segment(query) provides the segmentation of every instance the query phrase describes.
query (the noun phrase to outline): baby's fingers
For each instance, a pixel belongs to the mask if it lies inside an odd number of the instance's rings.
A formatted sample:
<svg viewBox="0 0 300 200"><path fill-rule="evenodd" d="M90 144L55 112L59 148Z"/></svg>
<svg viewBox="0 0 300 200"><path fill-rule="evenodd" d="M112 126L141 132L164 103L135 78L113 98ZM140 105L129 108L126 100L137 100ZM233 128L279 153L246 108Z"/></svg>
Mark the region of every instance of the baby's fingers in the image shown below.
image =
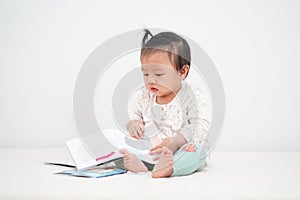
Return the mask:
<svg viewBox="0 0 300 200"><path fill-rule="evenodd" d="M161 143L155 146L151 149L149 150L152 151L163 148L165 146Z"/></svg>
<svg viewBox="0 0 300 200"><path fill-rule="evenodd" d="M155 161L159 160L161 156L159 155L155 157L154 156L153 161Z"/></svg>
<svg viewBox="0 0 300 200"><path fill-rule="evenodd" d="M156 149L151 150L153 149L151 149L149 153L150 155L159 154L162 152L162 148L158 148ZM155 147L154 146L154 148L155 148Z"/></svg>
<svg viewBox="0 0 300 200"><path fill-rule="evenodd" d="M137 129L136 131L135 127L132 127L129 132L131 137L138 139L139 139L139 135Z"/></svg>
<svg viewBox="0 0 300 200"><path fill-rule="evenodd" d="M143 134L145 131L144 124L142 122L141 124L140 122L139 127Z"/></svg>
<svg viewBox="0 0 300 200"><path fill-rule="evenodd" d="M150 153L153 151L157 150L157 149L161 147L156 146L150 149Z"/></svg>
<svg viewBox="0 0 300 200"><path fill-rule="evenodd" d="M131 136L137 139L139 139L139 135L137 131L134 130L131 134Z"/></svg>
<svg viewBox="0 0 300 200"><path fill-rule="evenodd" d="M140 138L143 137L144 134L143 127L142 128L139 124L136 128L137 131Z"/></svg>

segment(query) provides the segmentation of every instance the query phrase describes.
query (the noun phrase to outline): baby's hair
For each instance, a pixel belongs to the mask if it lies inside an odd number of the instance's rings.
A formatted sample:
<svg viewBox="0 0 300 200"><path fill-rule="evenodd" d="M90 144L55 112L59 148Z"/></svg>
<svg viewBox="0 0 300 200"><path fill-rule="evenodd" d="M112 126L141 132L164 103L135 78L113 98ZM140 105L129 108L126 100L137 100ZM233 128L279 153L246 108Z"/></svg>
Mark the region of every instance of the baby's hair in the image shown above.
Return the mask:
<svg viewBox="0 0 300 200"><path fill-rule="evenodd" d="M171 62L175 67L177 71L181 70L182 69L184 65L186 65L190 66L191 58L190 48L189 45L185 39L178 35L172 32L162 32L155 35L152 34L149 29L144 29L144 35L142 40L141 59L151 55L154 53L167 53L168 56ZM149 40L149 36L151 37Z"/></svg>

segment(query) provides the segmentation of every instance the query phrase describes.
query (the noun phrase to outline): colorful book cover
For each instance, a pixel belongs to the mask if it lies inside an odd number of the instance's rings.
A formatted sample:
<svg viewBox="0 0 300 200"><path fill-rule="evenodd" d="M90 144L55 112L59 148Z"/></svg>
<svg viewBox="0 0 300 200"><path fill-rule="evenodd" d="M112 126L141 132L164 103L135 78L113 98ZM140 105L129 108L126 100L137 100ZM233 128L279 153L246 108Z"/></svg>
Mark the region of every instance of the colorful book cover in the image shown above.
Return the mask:
<svg viewBox="0 0 300 200"><path fill-rule="evenodd" d="M100 178L109 176L113 176L114 175L126 173L126 170L115 168L102 168L98 167L100 168L96 168L84 171L70 170L66 170L56 173L57 174L69 175L74 176L80 177L95 178Z"/></svg>

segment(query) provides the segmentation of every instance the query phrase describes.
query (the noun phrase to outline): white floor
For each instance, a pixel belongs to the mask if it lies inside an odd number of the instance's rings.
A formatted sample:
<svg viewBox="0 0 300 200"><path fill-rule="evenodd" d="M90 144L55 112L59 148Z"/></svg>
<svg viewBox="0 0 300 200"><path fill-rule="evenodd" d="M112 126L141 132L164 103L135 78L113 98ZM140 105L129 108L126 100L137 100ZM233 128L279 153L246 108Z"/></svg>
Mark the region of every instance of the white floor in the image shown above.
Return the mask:
<svg viewBox="0 0 300 200"><path fill-rule="evenodd" d="M70 199L74 200L79 199L128 199L132 200L139 199L161 199L164 197L167 199L198 199L216 199L220 200L231 199L244 199L248 200L255 199L261 199L266 200L273 199L277 200L300 199L300 152L214 152L211 156L208 166L205 171L199 172L189 176L160 179L152 179L148 173L138 175L130 173L97 179L80 178L53 174L66 168L55 166L47 166L42 163L49 161L72 163L70 157L66 148L23 149L1 148L0 151L1 166L0 175L0 199L52 199Z"/></svg>

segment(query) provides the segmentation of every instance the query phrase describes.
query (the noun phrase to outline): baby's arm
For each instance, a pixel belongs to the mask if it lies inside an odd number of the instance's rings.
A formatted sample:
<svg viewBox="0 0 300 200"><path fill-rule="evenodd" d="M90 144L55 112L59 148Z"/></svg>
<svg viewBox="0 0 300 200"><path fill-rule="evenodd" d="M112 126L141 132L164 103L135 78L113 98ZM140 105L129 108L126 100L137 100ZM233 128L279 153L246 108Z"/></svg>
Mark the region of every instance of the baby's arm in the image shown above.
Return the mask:
<svg viewBox="0 0 300 200"><path fill-rule="evenodd" d="M129 120L127 123L127 129L131 136L137 139L141 139L144 135L144 130L145 132L144 125L145 125L143 119L143 111L148 104L149 100L149 98L147 98L147 92L146 88L141 88L135 92L129 102L128 107L128 112Z"/></svg>
<svg viewBox="0 0 300 200"><path fill-rule="evenodd" d="M206 142L206 138L208 133L210 121L210 111L211 113L210 107L208 102L209 98L202 93L200 88L196 86L191 86L191 90L189 90L188 96L189 101L187 103L186 111L187 123L182 128L178 130L184 137L187 141L189 143L194 142L203 144Z"/></svg>

